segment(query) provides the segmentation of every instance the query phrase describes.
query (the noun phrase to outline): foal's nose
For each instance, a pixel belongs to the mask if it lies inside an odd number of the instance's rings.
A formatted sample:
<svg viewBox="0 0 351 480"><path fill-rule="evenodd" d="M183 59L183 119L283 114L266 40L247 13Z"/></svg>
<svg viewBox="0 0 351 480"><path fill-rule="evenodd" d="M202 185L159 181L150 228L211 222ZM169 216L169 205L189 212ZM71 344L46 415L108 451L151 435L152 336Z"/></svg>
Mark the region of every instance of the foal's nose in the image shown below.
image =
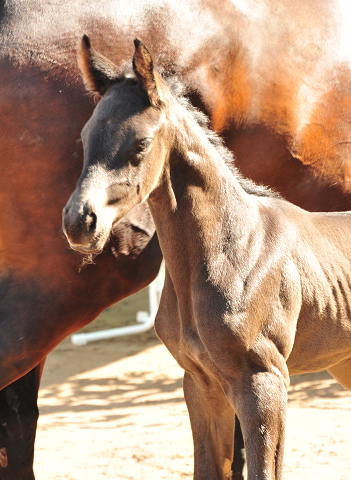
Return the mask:
<svg viewBox="0 0 351 480"><path fill-rule="evenodd" d="M85 204L83 210L83 221L85 222L85 226L86 230L85 233L87 236L92 235L95 233L97 224L97 216L93 209L90 205Z"/></svg>
<svg viewBox="0 0 351 480"><path fill-rule="evenodd" d="M77 208L77 205L69 201L63 210L63 217L62 222L63 230L71 246L79 246L88 247L90 246L96 232L97 224L97 216L92 205L88 202L83 205L83 207Z"/></svg>

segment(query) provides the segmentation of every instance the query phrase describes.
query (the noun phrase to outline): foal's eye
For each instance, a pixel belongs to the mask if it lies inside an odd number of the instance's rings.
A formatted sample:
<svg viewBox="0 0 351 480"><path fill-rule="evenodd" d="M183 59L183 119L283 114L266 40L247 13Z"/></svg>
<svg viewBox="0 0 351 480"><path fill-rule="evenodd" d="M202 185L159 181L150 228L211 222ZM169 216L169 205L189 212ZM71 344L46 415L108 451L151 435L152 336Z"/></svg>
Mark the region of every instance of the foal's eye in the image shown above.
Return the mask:
<svg viewBox="0 0 351 480"><path fill-rule="evenodd" d="M140 140L134 148L135 151L140 152L144 152L150 145L152 141L152 139L150 138L145 138L141 140Z"/></svg>

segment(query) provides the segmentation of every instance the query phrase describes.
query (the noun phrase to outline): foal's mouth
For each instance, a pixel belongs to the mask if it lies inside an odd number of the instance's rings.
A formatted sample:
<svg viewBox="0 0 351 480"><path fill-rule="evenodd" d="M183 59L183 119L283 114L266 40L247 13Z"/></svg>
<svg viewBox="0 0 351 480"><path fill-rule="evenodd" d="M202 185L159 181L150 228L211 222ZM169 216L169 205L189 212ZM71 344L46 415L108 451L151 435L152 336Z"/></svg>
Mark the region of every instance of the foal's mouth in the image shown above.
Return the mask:
<svg viewBox="0 0 351 480"><path fill-rule="evenodd" d="M85 247L81 245L72 245L70 242L70 248L73 250L78 252L82 254L100 254L103 250L103 246L98 245L98 243L96 243L89 247Z"/></svg>
<svg viewBox="0 0 351 480"><path fill-rule="evenodd" d="M109 236L104 232L99 233L101 234L96 235L88 245L72 243L68 236L67 237L70 247L73 250L83 254L100 254L103 250L108 240Z"/></svg>

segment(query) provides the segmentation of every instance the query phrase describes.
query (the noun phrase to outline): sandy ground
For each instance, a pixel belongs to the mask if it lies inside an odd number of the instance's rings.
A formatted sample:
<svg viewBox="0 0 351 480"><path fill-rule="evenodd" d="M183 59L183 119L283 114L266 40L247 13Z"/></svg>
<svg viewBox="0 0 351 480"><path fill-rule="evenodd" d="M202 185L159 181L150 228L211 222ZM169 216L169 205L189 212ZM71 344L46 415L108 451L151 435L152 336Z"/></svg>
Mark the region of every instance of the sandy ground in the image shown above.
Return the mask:
<svg viewBox="0 0 351 480"><path fill-rule="evenodd" d="M182 371L151 330L143 334L93 343L83 347L74 347L68 338L49 356L44 373L40 395L40 417L36 445L35 468L37 480L85 480L122 479L127 480L154 479L192 479L192 440L188 416L182 395ZM351 393L340 386L324 372L318 374L293 377L289 395L284 480L351 480ZM90 331L133 323L136 311L147 309L147 293L143 291L105 312L85 330Z"/></svg>

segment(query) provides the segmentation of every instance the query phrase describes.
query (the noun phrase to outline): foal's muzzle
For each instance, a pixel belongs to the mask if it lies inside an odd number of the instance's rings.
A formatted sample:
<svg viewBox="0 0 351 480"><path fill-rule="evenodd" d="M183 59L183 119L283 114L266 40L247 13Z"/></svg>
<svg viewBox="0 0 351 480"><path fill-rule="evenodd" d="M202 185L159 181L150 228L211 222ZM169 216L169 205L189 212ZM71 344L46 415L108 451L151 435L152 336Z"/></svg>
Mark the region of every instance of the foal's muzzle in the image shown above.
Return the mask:
<svg viewBox="0 0 351 480"><path fill-rule="evenodd" d="M102 238L102 235L98 233L97 224L98 224L96 211L91 204L87 203L80 207L70 200L63 209L62 228L72 249L76 250L83 253L97 253L101 251L105 243Z"/></svg>

